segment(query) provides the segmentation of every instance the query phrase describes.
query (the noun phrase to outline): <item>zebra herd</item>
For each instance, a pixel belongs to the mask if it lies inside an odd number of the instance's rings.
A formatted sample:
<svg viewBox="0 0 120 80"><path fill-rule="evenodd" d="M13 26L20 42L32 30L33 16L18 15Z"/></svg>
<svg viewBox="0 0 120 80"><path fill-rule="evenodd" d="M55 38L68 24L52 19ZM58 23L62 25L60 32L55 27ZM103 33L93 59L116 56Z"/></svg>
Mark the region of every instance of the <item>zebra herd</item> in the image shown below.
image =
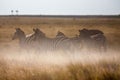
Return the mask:
<svg viewBox="0 0 120 80"><path fill-rule="evenodd" d="M23 49L27 50L28 52L32 50L33 52L33 50L40 53L44 52L53 51L62 51L66 52L73 53L76 51L80 51L85 48L86 49L89 51L92 50L96 51L95 50L102 52L100 51L106 51L106 37L105 37L103 32L99 30L93 30L95 29L91 30L85 29L85 28L81 30L79 30L79 35L75 37L71 38L68 37L63 33L59 31L57 33L56 37L52 38L47 37L44 32L43 32L39 29L38 28L34 29L33 30L34 33L31 34L26 36L24 32L20 28L16 28L16 32L14 34L12 38L12 40L17 39L19 39L20 48Z"/></svg>

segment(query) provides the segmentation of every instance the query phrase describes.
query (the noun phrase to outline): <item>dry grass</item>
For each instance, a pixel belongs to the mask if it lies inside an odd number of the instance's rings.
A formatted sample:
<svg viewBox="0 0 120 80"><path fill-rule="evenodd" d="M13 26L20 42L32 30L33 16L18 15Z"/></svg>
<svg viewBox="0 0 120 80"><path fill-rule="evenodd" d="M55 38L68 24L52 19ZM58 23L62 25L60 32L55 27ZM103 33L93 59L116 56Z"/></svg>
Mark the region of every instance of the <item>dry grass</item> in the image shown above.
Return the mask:
<svg viewBox="0 0 120 80"><path fill-rule="evenodd" d="M18 54L18 53L7 53L3 55L1 55L0 66L0 80L119 80L120 76L120 60L119 62L120 55L116 53L115 54L111 54L108 56L104 54L100 54L94 53L90 55L88 54L81 55L83 54L70 55L72 56L56 54L52 55L52 53L46 54L40 54L38 55L31 53L29 55L25 53Z"/></svg>
<svg viewBox="0 0 120 80"><path fill-rule="evenodd" d="M118 18L114 19L100 18L102 19L92 18L88 19L84 18L80 19L81 18L72 19L74 18L50 18L22 17L0 17L0 80L119 80L120 78L120 59L119 61L120 56L119 52L120 44L120 19ZM79 29L87 28L90 29L97 29L102 30L107 38L108 42L109 49L107 53L100 54L100 53L79 52L77 52L74 54L64 54L63 52L59 52L44 54L24 53L19 53L19 49L18 40L12 41L12 36L14 32L16 27L19 27L24 30L26 34L33 33L32 29L38 27L36 28L40 28L43 32L45 32L48 37L53 37L56 35L57 31L61 31L65 33L66 36L72 37L79 33L78 32Z"/></svg>

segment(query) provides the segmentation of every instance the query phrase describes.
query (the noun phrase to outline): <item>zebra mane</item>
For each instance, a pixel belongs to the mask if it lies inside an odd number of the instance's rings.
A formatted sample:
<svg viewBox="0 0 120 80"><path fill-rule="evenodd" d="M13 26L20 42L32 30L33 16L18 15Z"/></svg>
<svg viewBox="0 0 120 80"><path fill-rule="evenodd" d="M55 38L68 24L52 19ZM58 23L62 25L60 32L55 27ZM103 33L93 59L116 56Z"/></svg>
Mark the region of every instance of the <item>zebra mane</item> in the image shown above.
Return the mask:
<svg viewBox="0 0 120 80"><path fill-rule="evenodd" d="M31 33L31 34L26 35L26 38L31 36L35 33Z"/></svg>

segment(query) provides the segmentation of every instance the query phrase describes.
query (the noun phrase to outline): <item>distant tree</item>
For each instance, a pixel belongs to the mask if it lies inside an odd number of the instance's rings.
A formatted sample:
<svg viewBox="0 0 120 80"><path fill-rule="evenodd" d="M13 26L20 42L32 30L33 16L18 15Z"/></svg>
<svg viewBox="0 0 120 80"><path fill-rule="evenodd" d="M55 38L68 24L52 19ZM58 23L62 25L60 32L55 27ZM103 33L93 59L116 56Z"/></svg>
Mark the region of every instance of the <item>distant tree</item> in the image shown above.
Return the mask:
<svg viewBox="0 0 120 80"><path fill-rule="evenodd" d="M12 16L14 11L12 10L11 10L11 14Z"/></svg>
<svg viewBox="0 0 120 80"><path fill-rule="evenodd" d="M16 11L17 16L19 11L17 10L16 10Z"/></svg>

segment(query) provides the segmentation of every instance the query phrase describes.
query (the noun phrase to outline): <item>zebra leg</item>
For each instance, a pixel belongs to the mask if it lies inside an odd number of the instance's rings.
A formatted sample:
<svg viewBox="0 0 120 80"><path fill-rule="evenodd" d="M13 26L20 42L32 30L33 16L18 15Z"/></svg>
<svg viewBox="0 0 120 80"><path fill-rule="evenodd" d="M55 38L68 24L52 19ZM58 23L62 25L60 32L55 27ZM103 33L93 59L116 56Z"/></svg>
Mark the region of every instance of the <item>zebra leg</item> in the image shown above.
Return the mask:
<svg viewBox="0 0 120 80"><path fill-rule="evenodd" d="M107 45L105 44L103 44L102 49L103 52L107 52Z"/></svg>

